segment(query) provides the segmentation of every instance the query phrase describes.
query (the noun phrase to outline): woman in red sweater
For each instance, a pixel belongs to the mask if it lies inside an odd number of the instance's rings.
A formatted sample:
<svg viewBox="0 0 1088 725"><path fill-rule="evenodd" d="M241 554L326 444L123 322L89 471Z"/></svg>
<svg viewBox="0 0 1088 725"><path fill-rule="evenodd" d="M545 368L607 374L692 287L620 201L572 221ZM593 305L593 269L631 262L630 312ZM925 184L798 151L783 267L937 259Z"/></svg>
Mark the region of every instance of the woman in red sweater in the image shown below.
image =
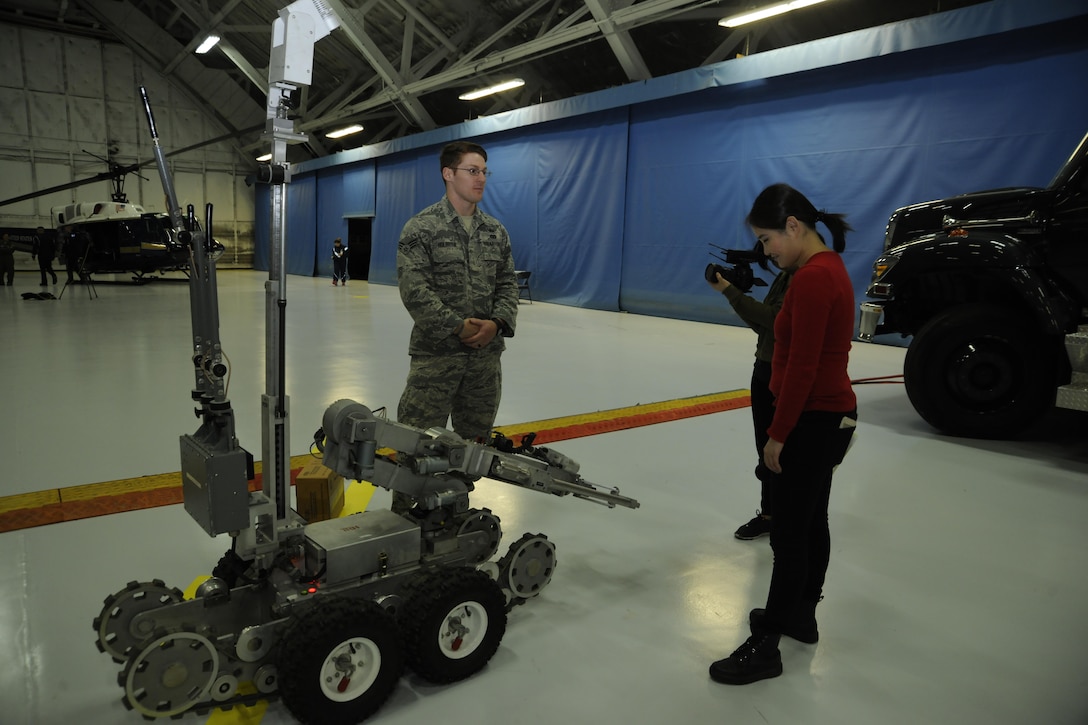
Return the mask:
<svg viewBox="0 0 1088 725"><path fill-rule="evenodd" d="M760 192L746 220L769 257L782 269L795 271L774 326L775 340L770 387L776 403L763 462L775 475L771 485L774 506L771 533L774 562L766 607L750 612L751 637L728 657L711 664L710 675L716 682L744 684L780 675L783 669L778 644L783 634L809 644L819 640L814 608L821 598L830 552L828 505L833 472L846 454L857 422L856 401L846 367L854 328L854 295L851 281L838 253L845 248L845 233L851 229L842 215L820 211L801 193L786 184L776 184ZM831 232L833 252L815 228L820 222Z"/></svg>

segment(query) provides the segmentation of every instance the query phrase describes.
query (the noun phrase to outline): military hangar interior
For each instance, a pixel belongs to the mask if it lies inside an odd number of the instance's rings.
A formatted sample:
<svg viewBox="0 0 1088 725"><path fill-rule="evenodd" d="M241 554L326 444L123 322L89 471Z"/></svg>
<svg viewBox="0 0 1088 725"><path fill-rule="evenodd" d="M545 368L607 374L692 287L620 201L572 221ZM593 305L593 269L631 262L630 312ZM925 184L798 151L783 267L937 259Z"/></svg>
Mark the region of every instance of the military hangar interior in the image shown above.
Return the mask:
<svg viewBox="0 0 1088 725"><path fill-rule="evenodd" d="M610 509L481 480L471 501L502 519L504 549L524 532L544 533L556 548L555 576L539 595L510 610L503 642L487 666L465 681L437 686L408 671L372 720L394 724L463 717L482 723L619 722L1084 723L1088 584L1077 563L1088 541L1088 460L1083 413L1056 410L1012 441L941 436L918 417L902 389L903 343L853 345L850 363L861 420L856 444L836 475L830 510L833 550L816 646L783 639L784 676L740 688L715 684L705 670L747 637L749 609L763 605L772 561L767 539L737 541L732 532L759 507L750 416L745 405L599 433L592 425L653 404L684 411L698 396L746 391L755 335L723 312L679 313L647 294L589 279L620 266L570 273L573 284L556 279L558 267L533 277L533 303L520 305L518 333L506 352L499 427L587 416L586 433L558 439L553 447L581 463L581 475L640 501L638 510ZM36 266L21 251L15 287L3 287L4 473L0 481L0 569L9 585L0 599L0 629L14 652L0 668L5 723L114 725L143 719L124 705L122 667L94 647L102 610L136 580L149 592L192 590L230 546L226 536L207 537L180 504L156 505L178 478L178 437L193 430L190 293L177 272L140 286L104 274L96 287L53 285L39 286ZM985 103L988 96L1022 91L1047 71L1064 80L1038 49L1050 37L1061 61L1086 59L1084 10L1062 1L856 3L832 0L746 32L725 30L716 21L755 5L736 2L434 2L330 2L348 24L315 46L314 83L304 91L295 123L308 137L288 148L304 189L345 155L405 149L429 169L444 127L473 132L530 104L545 108L711 67L737 55L843 51L861 36L880 46L870 59L825 74L858 76L857 87L879 96L910 71L880 64L933 22L954 35L985 18L1065 12L1034 30L1006 29L981 46L968 39L953 72L929 71L954 99L927 88L923 110ZM147 86L167 151L198 147L169 158L180 199L216 206L214 234L226 246L218 289L222 341L232 369L230 391L242 445L260 459L267 350L267 200L247 180L261 151L270 23L282 3L16 2L0 10L5 68L20 68L0 84L0 197L8 199L106 174L83 184L0 207L0 226L49 226L49 206L108 196L113 166L125 168L129 200L162 212L162 194L134 87ZM375 235L374 277L332 289L323 270L288 275L285 359L292 460L306 456L327 405L341 398L394 407L407 375L408 316L389 277L388 231ZM1084 101L1044 92L1031 115L1012 109L965 121L995 154L1025 144L1039 155L1013 183L1044 184L1085 130ZM710 233L678 246L654 278L705 306L727 308L700 280ZM797 94L814 85L834 93L824 126L872 109L819 74L797 73L801 81L745 80L739 93ZM667 113L643 98L630 134L634 156L660 140L684 174L692 174ZM256 704L182 714L182 722L288 724L296 719L274 698ZM905 203L971 189L977 179L1008 178L998 163L932 187L911 178ZM523 90L469 107L456 95L509 72L526 80ZM859 215L860 268L870 265L891 206ZM496 166L518 167L513 151L534 144L490 129ZM388 491L348 488L371 511L389 507ZM362 135L332 142L323 132L353 120L365 126ZM195 47L210 30L221 34L220 49L195 57ZM727 187L744 198L722 208L743 216L751 184ZM669 98L695 124L708 108ZM832 185L820 174L791 168L815 189ZM537 271L556 264L540 246L530 258ZM165 670L163 679L200 677L181 666ZM19 293L45 289L61 299L23 299ZM903 65L936 63L922 48ZM459 59L483 59L480 69L460 70ZM436 195L432 179L412 202ZM952 149L948 168L965 165Z"/></svg>

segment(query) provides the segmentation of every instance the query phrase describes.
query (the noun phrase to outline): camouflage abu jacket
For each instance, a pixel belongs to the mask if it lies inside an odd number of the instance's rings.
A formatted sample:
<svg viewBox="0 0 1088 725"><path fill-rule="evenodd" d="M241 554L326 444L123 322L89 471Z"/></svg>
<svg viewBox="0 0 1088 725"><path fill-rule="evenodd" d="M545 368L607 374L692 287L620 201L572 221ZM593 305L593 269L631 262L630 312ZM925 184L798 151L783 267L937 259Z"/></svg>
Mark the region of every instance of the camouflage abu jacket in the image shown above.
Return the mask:
<svg viewBox="0 0 1088 725"><path fill-rule="evenodd" d="M471 223L471 233L467 232L451 203L445 197L419 212L406 223L399 239L397 259L398 285L402 301L414 320L409 349L410 354L445 354L470 352L460 342L454 332L461 320L470 317L485 319L499 318L507 322L511 336L515 327L518 308L518 293L508 232L497 219L477 209ZM487 348L504 349L504 341L499 334Z"/></svg>

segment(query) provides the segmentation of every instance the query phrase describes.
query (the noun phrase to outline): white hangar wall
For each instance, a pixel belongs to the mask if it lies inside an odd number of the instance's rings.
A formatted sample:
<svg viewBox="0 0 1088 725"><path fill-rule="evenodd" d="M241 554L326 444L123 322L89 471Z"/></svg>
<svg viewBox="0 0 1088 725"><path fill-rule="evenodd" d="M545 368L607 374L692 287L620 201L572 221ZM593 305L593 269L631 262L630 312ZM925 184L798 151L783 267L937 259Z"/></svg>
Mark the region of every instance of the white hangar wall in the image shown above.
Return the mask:
<svg viewBox="0 0 1088 725"><path fill-rule="evenodd" d="M146 86L164 153L189 147L223 135L227 131L204 109L122 45L84 37L0 24L0 151L0 201L92 177L107 170L106 157L123 166L147 162L138 172L126 175L123 190L129 200L151 211L167 211L162 188L154 161L153 145L137 87ZM251 266L254 246L254 194L243 182L253 164L228 143L219 141L168 159L180 205L193 204L202 218L205 203L213 203L214 236L227 247L224 263ZM74 202L108 200L113 188L107 179L0 207L0 227L26 228L50 225L50 207Z"/></svg>

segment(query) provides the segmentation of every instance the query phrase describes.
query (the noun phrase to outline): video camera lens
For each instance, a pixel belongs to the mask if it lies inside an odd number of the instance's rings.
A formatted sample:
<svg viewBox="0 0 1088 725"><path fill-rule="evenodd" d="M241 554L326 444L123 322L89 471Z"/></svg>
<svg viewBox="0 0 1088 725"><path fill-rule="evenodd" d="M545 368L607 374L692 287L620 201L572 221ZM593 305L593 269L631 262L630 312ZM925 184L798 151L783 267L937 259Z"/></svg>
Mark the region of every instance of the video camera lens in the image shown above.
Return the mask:
<svg viewBox="0 0 1088 725"><path fill-rule="evenodd" d="M724 279L729 280L729 270L716 263L709 263L706 268L704 274L707 281L712 284L717 283L716 275L721 274Z"/></svg>
<svg viewBox="0 0 1088 725"><path fill-rule="evenodd" d="M765 285L764 281L756 279L750 266L746 263L739 263L732 268L727 268L715 263L709 263L703 273L708 282L714 285L717 281L715 274L720 274L722 278L743 293L749 292L754 284Z"/></svg>

